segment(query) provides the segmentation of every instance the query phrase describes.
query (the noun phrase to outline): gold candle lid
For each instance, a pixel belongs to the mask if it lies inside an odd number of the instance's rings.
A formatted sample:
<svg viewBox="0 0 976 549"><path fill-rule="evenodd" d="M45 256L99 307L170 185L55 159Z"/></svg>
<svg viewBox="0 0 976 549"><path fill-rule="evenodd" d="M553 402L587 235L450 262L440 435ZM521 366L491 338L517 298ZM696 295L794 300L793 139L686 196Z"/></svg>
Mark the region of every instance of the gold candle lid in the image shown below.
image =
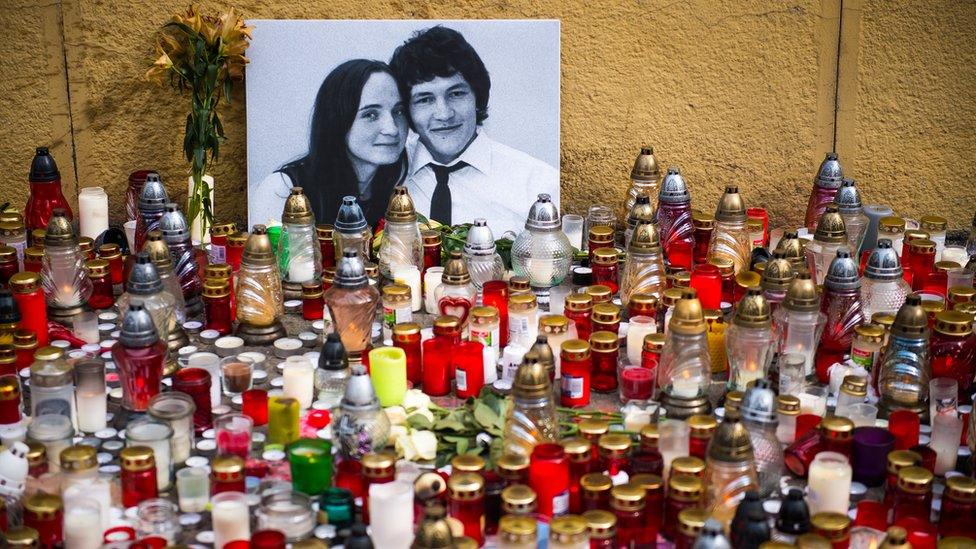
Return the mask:
<svg viewBox="0 0 976 549"><path fill-rule="evenodd" d="M417 547L434 548L456 548L450 525L446 519L447 515L445 507L438 503L431 502L427 504L424 510L424 516L418 528L414 543Z"/></svg>
<svg viewBox="0 0 976 549"><path fill-rule="evenodd" d="M854 422L848 418L835 416L828 416L823 418L820 424L820 428L823 434L830 439L841 440L849 439L853 436Z"/></svg>
<svg viewBox="0 0 976 549"><path fill-rule="evenodd" d="M620 321L621 317L621 310L619 306L609 302L601 302L594 305L591 315L591 319L593 323L612 324Z"/></svg>
<svg viewBox="0 0 976 549"><path fill-rule="evenodd" d="M699 210L693 208L692 215L692 220L694 228L704 230L710 230L714 228L715 218L712 214Z"/></svg>
<svg viewBox="0 0 976 549"><path fill-rule="evenodd" d="M892 526L887 529L885 538L880 547L882 549L911 549L912 545L907 541L907 531L905 528L897 526Z"/></svg>
<svg viewBox="0 0 976 549"><path fill-rule="evenodd" d="M394 472L396 458L394 454L386 452L371 452L363 455L361 462L363 476L369 478L378 478L390 475Z"/></svg>
<svg viewBox="0 0 976 549"><path fill-rule="evenodd" d="M611 301L612 294L611 289L607 286L598 284L589 286L584 289L584 292L590 296L595 306L602 303L606 303Z"/></svg>
<svg viewBox="0 0 976 549"><path fill-rule="evenodd" d="M667 279L671 287L679 289L690 287L690 283L691 273L688 271L682 270L667 275Z"/></svg>
<svg viewBox="0 0 976 549"><path fill-rule="evenodd" d="M658 444L660 437L660 433L658 425L655 423L651 423L642 427L640 434L640 440L642 445L656 447Z"/></svg>
<svg viewBox="0 0 976 549"><path fill-rule="evenodd" d="M858 397L863 397L867 395L867 378L859 375L846 375L839 390L847 394Z"/></svg>
<svg viewBox="0 0 976 549"><path fill-rule="evenodd" d="M652 333L645 336L643 342L643 350L654 353L659 353L662 351L666 341L666 336L662 333Z"/></svg>
<svg viewBox="0 0 976 549"><path fill-rule="evenodd" d="M232 274L232 268L229 264L223 263L218 264L208 264L205 268L205 278L230 278Z"/></svg>
<svg viewBox="0 0 976 549"><path fill-rule="evenodd" d="M499 533L510 543L532 543L536 541L537 527L537 520L528 516L508 515L500 517L499 524Z"/></svg>
<svg viewBox="0 0 976 549"><path fill-rule="evenodd" d="M248 232L240 231L228 235L228 245L230 246L241 247L245 246L249 236Z"/></svg>
<svg viewBox="0 0 976 549"><path fill-rule="evenodd" d="M964 336L973 333L973 316L956 311L941 311L936 314L935 331L945 335Z"/></svg>
<svg viewBox="0 0 976 549"><path fill-rule="evenodd" d="M908 242L908 248L912 253L935 254L936 244L934 241L927 239L914 239Z"/></svg>
<svg viewBox="0 0 976 549"><path fill-rule="evenodd" d="M952 270L957 269L963 266L954 261L942 260L934 263L934 270L938 272L943 272L947 273Z"/></svg>
<svg viewBox="0 0 976 549"><path fill-rule="evenodd" d="M684 287L675 287L666 289L662 293L662 302L665 307L668 308L674 307L681 298Z"/></svg>
<svg viewBox="0 0 976 549"><path fill-rule="evenodd" d="M919 466L922 464L922 456L916 452L909 450L895 450L888 453L887 458L887 472L897 475L899 470L906 467Z"/></svg>
<svg viewBox="0 0 976 549"><path fill-rule="evenodd" d="M554 334L562 334L567 332L569 328L569 319L562 315L548 314L542 316L539 320L540 333L547 335Z"/></svg>
<svg viewBox="0 0 976 549"><path fill-rule="evenodd" d="M509 279L509 291L511 296L517 293L523 293L531 291L529 279L527 277L519 276L514 276Z"/></svg>
<svg viewBox="0 0 976 549"><path fill-rule="evenodd" d="M746 208L737 185L727 185L716 209L715 216L715 220L721 222L745 222L747 218Z"/></svg>
<svg viewBox="0 0 976 549"><path fill-rule="evenodd" d="M632 446L632 441L629 435L621 433L607 433L600 436L598 441L598 445L601 454L618 455L626 455L630 450Z"/></svg>
<svg viewBox="0 0 976 549"><path fill-rule="evenodd" d="M936 215L927 215L920 218L920 227L925 230L937 232L946 230L948 222L946 218Z"/></svg>
<svg viewBox="0 0 976 549"><path fill-rule="evenodd" d="M813 531L832 540L844 539L848 536L851 525L851 520L846 514L834 512L822 512L813 515L810 520Z"/></svg>
<svg viewBox="0 0 976 549"><path fill-rule="evenodd" d="M821 299L816 285L812 279L809 272L804 270L797 273L795 277L791 282L787 291L786 296L782 304L787 310L802 312L810 312L819 311Z"/></svg>
<svg viewBox="0 0 976 549"><path fill-rule="evenodd" d="M731 259L724 257L712 257L708 259L708 264L715 266L719 271L720 274L723 279L734 275L734 264Z"/></svg>
<svg viewBox="0 0 976 549"><path fill-rule="evenodd" d="M608 248L599 248L593 251L593 255L592 264L604 266L616 265L618 262L618 252L613 248L606 247Z"/></svg>
<svg viewBox="0 0 976 549"><path fill-rule="evenodd" d="M68 218L66 211L62 208L55 208L50 218L43 239L44 247L77 246L79 242L77 236L74 232L71 222Z"/></svg>
<svg viewBox="0 0 976 549"><path fill-rule="evenodd" d="M523 471L527 471L529 464L529 458L520 454L504 454L495 461L495 465L499 472L504 472L509 474L509 476L516 475Z"/></svg>
<svg viewBox="0 0 976 549"><path fill-rule="evenodd" d="M480 456L472 454L460 454L451 459L452 472L460 472L483 473L486 467L485 459Z"/></svg>
<svg viewBox="0 0 976 549"><path fill-rule="evenodd" d="M517 369L512 391L513 396L517 398L537 398L543 396L548 395L551 389L551 383L546 366L539 359L539 355L535 352L530 350L523 358L523 364Z"/></svg>
<svg viewBox="0 0 976 549"><path fill-rule="evenodd" d="M91 278L107 276L109 270L109 262L104 259L96 259L92 260L85 261L85 268Z"/></svg>
<svg viewBox="0 0 976 549"><path fill-rule="evenodd" d="M791 416L797 416L800 412L800 402L797 396L789 395L779 395L777 398L777 412L784 415Z"/></svg>
<svg viewBox="0 0 976 549"><path fill-rule="evenodd" d="M948 297L950 302L955 303L976 301L976 288L965 286L955 286L948 288Z"/></svg>
<svg viewBox="0 0 976 549"><path fill-rule="evenodd" d="M382 292L383 299L386 299L392 301L409 301L411 297L411 290L409 286L402 284L390 284L383 287Z"/></svg>
<svg viewBox="0 0 976 549"><path fill-rule="evenodd" d="M151 469L155 467L154 453L151 447L145 446L132 446L123 449L119 454L123 470L135 472L143 471Z"/></svg>
<svg viewBox="0 0 976 549"><path fill-rule="evenodd" d="M884 329L882 326L875 324L861 324L855 327L855 333L857 337L875 343L880 343L883 339L884 333Z"/></svg>
<svg viewBox="0 0 976 549"><path fill-rule="evenodd" d="M897 484L899 489L914 494L925 494L931 491L934 478L933 473L923 467L913 465L901 468L898 472Z"/></svg>
<svg viewBox="0 0 976 549"><path fill-rule="evenodd" d="M707 452L711 459L718 461L735 463L751 461L753 457L753 449L748 431L736 417L729 417L728 398L726 404L726 417L719 425L709 444Z"/></svg>
<svg viewBox="0 0 976 549"><path fill-rule="evenodd" d="M233 233L237 231L236 224L232 222L224 222L215 224L210 228L210 234L213 236L228 236Z"/></svg>
<svg viewBox="0 0 976 549"><path fill-rule="evenodd" d="M927 232L919 229L907 229L904 234L904 243L909 243L914 240L919 239L929 239L931 235Z"/></svg>
<svg viewBox="0 0 976 549"><path fill-rule="evenodd" d="M696 502L700 501L704 490L704 485L703 481L700 477L686 474L672 474L668 480L668 497L677 501L690 502Z"/></svg>
<svg viewBox="0 0 976 549"><path fill-rule="evenodd" d="M63 357L64 353L63 349L53 346L45 346L37 349L34 354L34 359L37 361L51 361L59 359Z"/></svg>
<svg viewBox="0 0 976 549"><path fill-rule="evenodd" d="M646 316L650 316L653 318L657 311L658 303L658 299L656 295L650 294L639 293L631 295L628 304L628 309L637 314Z"/></svg>
<svg viewBox="0 0 976 549"><path fill-rule="evenodd" d="M568 295L565 299L565 310L575 312L584 312L591 311L593 306L593 301L591 296L585 293L575 292Z"/></svg>
<svg viewBox="0 0 976 549"><path fill-rule="evenodd" d="M246 242L242 257L242 264L252 266L269 266L275 264L275 257L267 231L267 226L260 224L254 226L252 231Z"/></svg>
<svg viewBox="0 0 976 549"><path fill-rule="evenodd" d="M425 230L421 232L423 244L425 246L440 246L442 239L440 231L434 230Z"/></svg>
<svg viewBox="0 0 976 549"><path fill-rule="evenodd" d="M760 286L762 277L758 272L752 271L748 271L742 270L735 277L736 284L740 287L746 289Z"/></svg>
<svg viewBox="0 0 976 549"><path fill-rule="evenodd" d="M888 216L886 217L882 217L879 221L878 231L887 235L891 235L903 233L907 224L904 219L896 216Z"/></svg>
<svg viewBox="0 0 976 549"><path fill-rule="evenodd" d="M0 261L6 262L15 261L17 258L17 252L15 248L8 246L4 245L0 245Z"/></svg>
<svg viewBox="0 0 976 549"><path fill-rule="evenodd" d="M642 254L650 254L660 252L661 248L658 222L640 222L634 227L627 251Z"/></svg>
<svg viewBox="0 0 976 549"><path fill-rule="evenodd" d="M499 320L499 312L497 308L489 305L490 306L482 306L471 308L470 315L473 323L478 324L496 322Z"/></svg>
<svg viewBox="0 0 976 549"><path fill-rule="evenodd" d="M610 499L611 507L615 509L630 511L643 509L645 505L645 491L643 487L630 483L614 486L610 489Z"/></svg>
<svg viewBox="0 0 976 549"><path fill-rule="evenodd" d="M640 473L630 477L629 482L636 484L645 489L645 493L662 491L664 482L662 476L645 473Z"/></svg>
<svg viewBox="0 0 976 549"><path fill-rule="evenodd" d="M671 474L684 474L703 478L706 467L704 460L694 456L681 456L674 459L671 464Z"/></svg>
<svg viewBox="0 0 976 549"><path fill-rule="evenodd" d="M590 227L588 233L588 240L595 244L599 244L612 243L614 239L614 232L613 228L606 225L595 225L597 226ZM594 255L597 250L603 248L597 248L593 250Z"/></svg>
<svg viewBox="0 0 976 549"><path fill-rule="evenodd" d="M309 199L305 194L303 188L299 186L291 187L290 193L285 202L282 217L282 224L309 225L314 224L314 214Z"/></svg>
<svg viewBox="0 0 976 549"><path fill-rule="evenodd" d="M419 324L410 322L401 323L395 324L392 330L393 340L396 342L403 342L409 340L411 336L415 336L421 332L421 328Z"/></svg>
<svg viewBox="0 0 976 549"><path fill-rule="evenodd" d="M710 515L705 509L698 507L692 507L681 510L678 515L678 529L681 534L693 539L699 535Z"/></svg>
<svg viewBox="0 0 976 549"><path fill-rule="evenodd" d="M324 295L324 291L321 282L316 281L302 282L302 295L303 299L313 299L320 298Z"/></svg>
<svg viewBox="0 0 976 549"><path fill-rule="evenodd" d="M4 401L17 400L19 404L21 395L19 383L15 375L5 375L0 377L0 400Z"/></svg>
<svg viewBox="0 0 976 549"><path fill-rule="evenodd" d="M438 317L434 320L433 327L435 334L439 332L441 333L459 331L461 328L460 320L458 317L451 315L443 315Z"/></svg>
<svg viewBox="0 0 976 549"><path fill-rule="evenodd" d="M585 521L582 517L575 515L566 515L553 518L550 524L550 534L549 539L553 542L568 544L574 544L586 541L587 526Z"/></svg>
<svg viewBox="0 0 976 549"><path fill-rule="evenodd" d="M225 482L241 480L244 476L244 460L240 457L236 455L220 455L214 457L211 462L211 470L216 480Z"/></svg>
<svg viewBox="0 0 976 549"><path fill-rule="evenodd" d="M585 418L580 421L578 428L581 434L589 438L599 437L609 431L610 424L607 420L596 418Z"/></svg>
<svg viewBox="0 0 976 549"><path fill-rule="evenodd" d="M460 500L472 500L480 498L484 495L485 485L484 479L480 474L468 472L453 473L448 480L448 490L452 498Z"/></svg>
<svg viewBox="0 0 976 549"><path fill-rule="evenodd" d="M961 302L953 305L953 310L972 316L976 317L976 302Z"/></svg>
<svg viewBox="0 0 976 549"><path fill-rule="evenodd" d="M59 458L60 464L62 469L67 472L76 472L90 470L98 467L97 455L97 451L93 446L79 444L79 445L70 446L61 451Z"/></svg>
<svg viewBox="0 0 976 549"><path fill-rule="evenodd" d="M230 292L229 281L223 278L209 278L204 281L203 288L203 295L206 297L219 298L229 296Z"/></svg>
<svg viewBox="0 0 976 549"><path fill-rule="evenodd" d="M827 205L823 214L819 219L814 236L814 240L827 243L847 243L846 228L843 219L839 212L836 204L831 203Z"/></svg>
<svg viewBox="0 0 976 549"><path fill-rule="evenodd" d="M522 294L516 294L509 297L509 306L510 310L522 311L537 308L537 303L535 295L531 293L526 293Z"/></svg>
<svg viewBox="0 0 976 549"><path fill-rule="evenodd" d="M976 480L972 477L960 475L956 475L946 479L946 489L943 496L961 502L969 503L976 502Z"/></svg>
<svg viewBox="0 0 976 549"><path fill-rule="evenodd" d="M502 502L510 508L521 509L526 509L534 508L537 502L537 494L528 486L521 484L514 484L503 489L501 493Z"/></svg>
<svg viewBox="0 0 976 549"><path fill-rule="evenodd" d="M832 549L833 546L828 539L820 535L812 533L806 533L797 537L796 546L801 549Z"/></svg>
<svg viewBox="0 0 976 549"><path fill-rule="evenodd" d="M5 533L3 537L9 546L16 547L27 547L34 548L39 547L39 533L36 529L26 526L11 526Z"/></svg>
<svg viewBox="0 0 976 549"><path fill-rule="evenodd" d="M29 271L22 271L11 276L8 282L11 290L16 293L31 293L36 289L39 281L39 274Z"/></svg>
<svg viewBox="0 0 976 549"><path fill-rule="evenodd" d="M13 340L13 346L15 350L24 350L35 349L38 345L36 333L30 330L19 329L14 333Z"/></svg>
<svg viewBox="0 0 976 549"><path fill-rule="evenodd" d="M24 501L24 509L42 520L50 520L56 518L57 513L61 510L63 503L61 497L57 495L47 493L42 491L38 491Z"/></svg>
<svg viewBox="0 0 976 549"><path fill-rule="evenodd" d="M690 429L690 437L697 438L710 439L717 428L718 422L713 416L704 414L695 414L686 419Z"/></svg>
<svg viewBox="0 0 976 549"><path fill-rule="evenodd" d="M681 299L675 305L670 321L669 328L676 333L686 335L695 335L704 333L707 328L701 304L697 297L697 292L692 288L682 289Z"/></svg>
<svg viewBox="0 0 976 549"><path fill-rule="evenodd" d="M584 512L582 516L586 523L591 539L601 540L613 538L616 532L616 516L609 511L596 509Z"/></svg>
<svg viewBox="0 0 976 549"><path fill-rule="evenodd" d="M27 459L30 467L35 467L40 465L47 461L46 454L46 448L42 443L36 442L28 442L28 448Z"/></svg>
<svg viewBox="0 0 976 549"><path fill-rule="evenodd" d="M581 489L585 492L592 493L609 491L613 486L612 479L605 474L596 472L597 473L587 473L580 478L580 483Z"/></svg>
<svg viewBox="0 0 976 549"><path fill-rule="evenodd" d="M591 333L589 342L592 352L601 353L615 352L619 350L619 340L617 335L609 331L599 330Z"/></svg>
<svg viewBox="0 0 976 549"><path fill-rule="evenodd" d="M572 339L563 342L561 348L561 360L572 360L576 361L589 359L590 355L590 345L585 340L577 339Z"/></svg>
<svg viewBox="0 0 976 549"><path fill-rule="evenodd" d="M40 262L44 258L46 253L43 247L39 246L32 246L25 249L24 256L26 261L30 260L31 261Z"/></svg>
<svg viewBox="0 0 976 549"><path fill-rule="evenodd" d="M634 163L630 176L632 180L650 180L652 181L660 179L660 167L654 155L654 151L652 146L646 145L641 147L640 151Z"/></svg>
<svg viewBox="0 0 976 549"><path fill-rule="evenodd" d="M385 216L386 220L392 222L417 222L417 215L413 201L405 186L401 185L396 185L394 189L389 201Z"/></svg>

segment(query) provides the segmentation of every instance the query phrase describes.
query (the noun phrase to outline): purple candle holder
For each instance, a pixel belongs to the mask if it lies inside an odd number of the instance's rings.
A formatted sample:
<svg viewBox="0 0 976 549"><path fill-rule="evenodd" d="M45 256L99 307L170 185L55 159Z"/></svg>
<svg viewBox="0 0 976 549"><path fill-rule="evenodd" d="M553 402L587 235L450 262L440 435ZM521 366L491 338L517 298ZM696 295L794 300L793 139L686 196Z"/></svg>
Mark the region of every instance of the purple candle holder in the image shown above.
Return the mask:
<svg viewBox="0 0 976 549"><path fill-rule="evenodd" d="M887 455L894 449L895 441L895 436L886 429L878 427L859 427L854 429L853 434L852 460L853 464L853 479L870 487L880 486L885 482L886 474Z"/></svg>

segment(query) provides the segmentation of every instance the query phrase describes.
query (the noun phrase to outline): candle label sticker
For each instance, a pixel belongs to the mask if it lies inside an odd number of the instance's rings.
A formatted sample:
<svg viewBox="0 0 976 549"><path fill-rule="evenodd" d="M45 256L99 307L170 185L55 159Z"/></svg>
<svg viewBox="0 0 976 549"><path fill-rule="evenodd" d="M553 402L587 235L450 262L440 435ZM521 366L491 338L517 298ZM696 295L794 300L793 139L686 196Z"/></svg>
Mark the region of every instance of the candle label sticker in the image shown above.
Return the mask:
<svg viewBox="0 0 976 549"><path fill-rule="evenodd" d="M456 390L462 392L467 391L466 372L465 370L458 368L455 374L456 386Z"/></svg>
<svg viewBox="0 0 976 549"><path fill-rule="evenodd" d="M493 347L497 348L495 344L498 342L498 328L492 330L486 331L481 330L475 327L471 327L470 332L471 341L482 343L486 347Z"/></svg>
<svg viewBox="0 0 976 549"><path fill-rule="evenodd" d="M69 401L65 399L55 398L39 401L36 406L35 417L47 414L62 415L71 418L71 407Z"/></svg>
<svg viewBox="0 0 976 549"><path fill-rule="evenodd" d="M850 359L856 364L864 368L865 370L870 371L873 365L875 353L871 351L862 349L857 347L852 347Z"/></svg>
<svg viewBox="0 0 976 549"><path fill-rule="evenodd" d="M518 315L519 316L509 317L509 339L516 339L520 336L529 333L529 320L528 316Z"/></svg>
<svg viewBox="0 0 976 549"><path fill-rule="evenodd" d="M583 391L584 381L582 377L566 375L564 372L561 378L561 386L562 396L571 399L583 398Z"/></svg>
<svg viewBox="0 0 976 549"><path fill-rule="evenodd" d="M503 366L502 378L510 381L514 381L520 362L505 362Z"/></svg>
<svg viewBox="0 0 976 549"><path fill-rule="evenodd" d="M569 500L570 498L568 490L553 496L553 505L552 503L553 516L559 516L567 514L569 510Z"/></svg>
<svg viewBox="0 0 976 549"><path fill-rule="evenodd" d="M391 330L396 324L410 322L412 321L412 311L409 305L406 307L395 309L383 307L383 321L385 326Z"/></svg>
<svg viewBox="0 0 976 549"><path fill-rule="evenodd" d="M226 246L215 245L211 243L210 252L209 256L211 264L221 264L226 263Z"/></svg>

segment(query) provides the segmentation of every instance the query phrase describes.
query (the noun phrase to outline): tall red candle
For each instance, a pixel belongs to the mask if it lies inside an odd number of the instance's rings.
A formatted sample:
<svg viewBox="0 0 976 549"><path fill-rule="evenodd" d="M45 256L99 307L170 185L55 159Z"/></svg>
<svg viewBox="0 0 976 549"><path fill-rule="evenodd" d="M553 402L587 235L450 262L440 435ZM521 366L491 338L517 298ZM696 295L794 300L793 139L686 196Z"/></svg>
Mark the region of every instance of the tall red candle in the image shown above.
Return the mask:
<svg viewBox="0 0 976 549"><path fill-rule="evenodd" d="M561 349L561 393L560 402L562 406L578 408L587 406L590 402L590 386L592 363L589 343L580 339L574 339L563 342Z"/></svg>
<svg viewBox="0 0 976 549"><path fill-rule="evenodd" d="M173 390L185 393L193 399L195 405L194 420L195 431L199 434L212 426L212 409L210 393L211 383L211 377L209 372L202 368L184 368L177 371L173 376Z"/></svg>
<svg viewBox="0 0 976 549"><path fill-rule="evenodd" d="M440 337L434 337L423 342L422 365L422 388L425 393L432 396L444 396L450 392L450 378L448 372L451 362L451 353L453 345L450 340Z"/></svg>
<svg viewBox="0 0 976 549"><path fill-rule="evenodd" d="M554 443L545 443L535 446L530 457L529 474L529 486L537 493L538 509L538 514L547 517L559 516L567 513L569 508L569 486L570 474L568 458L562 446Z"/></svg>
<svg viewBox="0 0 976 549"><path fill-rule="evenodd" d="M124 449L120 452L120 456L122 468L121 475L122 505L127 508L137 505L144 500L158 497L156 467L152 448L145 446L132 446Z"/></svg>
<svg viewBox="0 0 976 549"><path fill-rule="evenodd" d="M251 418L255 426L261 426L267 424L268 420L268 395L266 391L261 389L249 389L242 394L242 413Z"/></svg>
<svg viewBox="0 0 976 549"><path fill-rule="evenodd" d="M413 322L396 324L393 328L393 345L404 350L406 357L407 380L415 386L421 385L422 379L422 352L420 326Z"/></svg>
<svg viewBox="0 0 976 549"><path fill-rule="evenodd" d="M42 347L48 345L47 308L43 291L39 285L39 274L29 271L19 273L10 278L9 284L22 318L20 328L33 331L36 335L38 345Z"/></svg>
<svg viewBox="0 0 976 549"><path fill-rule="evenodd" d="M482 305L495 307L498 311L499 317L499 331L500 347L505 347L508 343L507 339L508 335L508 304L509 290L508 285L505 281L499 280L484 282L483 289Z"/></svg>
<svg viewBox="0 0 976 549"><path fill-rule="evenodd" d="M455 374L455 380L456 394L458 398L476 397L480 392L484 384L484 370L483 345L478 342L466 341L455 345L451 353L451 367Z"/></svg>

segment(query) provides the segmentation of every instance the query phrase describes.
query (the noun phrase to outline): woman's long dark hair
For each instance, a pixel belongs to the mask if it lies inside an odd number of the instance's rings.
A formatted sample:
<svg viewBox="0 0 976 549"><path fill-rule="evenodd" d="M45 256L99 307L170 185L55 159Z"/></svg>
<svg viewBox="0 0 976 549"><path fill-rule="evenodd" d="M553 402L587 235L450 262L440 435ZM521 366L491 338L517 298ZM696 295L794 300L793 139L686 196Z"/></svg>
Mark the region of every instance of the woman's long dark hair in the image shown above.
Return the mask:
<svg viewBox="0 0 976 549"><path fill-rule="evenodd" d="M334 223L343 197L349 195L359 197L358 181L348 154L346 138L358 112L362 91L370 76L377 73L392 74L387 63L373 60L355 59L343 63L330 72L323 82L317 94L312 118L308 152L305 156L282 166L278 171L288 175L294 186L301 186L310 200L318 223ZM370 225L375 227L377 221L383 217L393 187L404 179L406 172L406 151L393 164L380 166L373 177L369 201L360 199L360 204Z"/></svg>

